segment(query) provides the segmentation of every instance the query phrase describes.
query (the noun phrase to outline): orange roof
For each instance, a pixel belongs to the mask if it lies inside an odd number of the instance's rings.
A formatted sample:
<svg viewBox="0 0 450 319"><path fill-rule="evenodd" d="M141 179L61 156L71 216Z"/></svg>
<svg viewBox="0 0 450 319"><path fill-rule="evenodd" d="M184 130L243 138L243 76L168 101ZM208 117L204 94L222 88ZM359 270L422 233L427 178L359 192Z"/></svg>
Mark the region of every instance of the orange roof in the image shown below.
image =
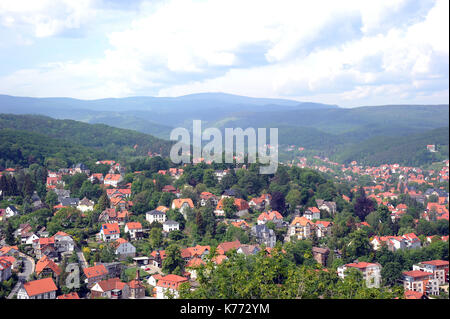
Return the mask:
<svg viewBox="0 0 450 319"><path fill-rule="evenodd" d="M157 285L157 286L175 289L178 289L179 285L184 282L188 282L188 278L172 274L168 274L170 275L167 275L158 280Z"/></svg>
<svg viewBox="0 0 450 319"><path fill-rule="evenodd" d="M36 267L35 272L39 275L43 270L48 268L52 270L55 274L59 276L61 272L61 270L56 263L52 260L48 258L49 257L45 255L36 263Z"/></svg>
<svg viewBox="0 0 450 319"><path fill-rule="evenodd" d="M130 222L126 224L127 228L130 229L142 229L142 224L139 222Z"/></svg>
<svg viewBox="0 0 450 319"><path fill-rule="evenodd" d="M258 220L264 221L262 220L267 220L271 221L275 219L281 219L283 218L281 214L277 211L272 211L268 212L264 212L259 215Z"/></svg>
<svg viewBox="0 0 450 319"><path fill-rule="evenodd" d="M200 265L205 265L205 263L201 258L195 257L189 261L186 265L187 268L194 268L202 266Z"/></svg>
<svg viewBox="0 0 450 319"><path fill-rule="evenodd" d="M405 300L406 299L421 299L423 296L425 294L417 291L408 290L405 290L404 293Z"/></svg>
<svg viewBox="0 0 450 319"><path fill-rule="evenodd" d="M121 177L121 175L119 174L107 174L104 179L106 181L119 181Z"/></svg>
<svg viewBox="0 0 450 319"><path fill-rule="evenodd" d="M23 286L27 293L29 297L39 295L44 293L48 293L53 291L57 291L58 288L56 286L52 278L48 277L43 279L31 281L24 284L23 285Z"/></svg>
<svg viewBox="0 0 450 319"><path fill-rule="evenodd" d="M56 298L58 299L80 299L78 294L76 293L78 292L72 292L70 293L61 295Z"/></svg>
<svg viewBox="0 0 450 319"><path fill-rule="evenodd" d="M106 224L102 224L102 228L103 232L105 235L116 234L120 234L120 231L118 223L108 223Z"/></svg>
<svg viewBox="0 0 450 319"><path fill-rule="evenodd" d="M231 242L224 242L218 245L217 248L217 252L220 254L224 254L228 251L232 249L238 249L241 245L240 241L238 240Z"/></svg>
<svg viewBox="0 0 450 319"><path fill-rule="evenodd" d="M308 207L308 209L306 209L314 213L320 213L320 210L316 207Z"/></svg>
<svg viewBox="0 0 450 319"><path fill-rule="evenodd" d="M220 254L216 256L211 260L214 262L219 265L220 264L225 260L228 258L225 255L221 254Z"/></svg>
<svg viewBox="0 0 450 319"><path fill-rule="evenodd" d="M83 270L86 277L89 278L105 275L109 274L108 273L108 271L104 265L103 264L101 265L97 265L92 267L84 268Z"/></svg>
<svg viewBox="0 0 450 319"><path fill-rule="evenodd" d="M419 262L422 264L426 264L436 266L447 266L449 265L449 261L439 260L433 260L429 261Z"/></svg>
<svg viewBox="0 0 450 319"><path fill-rule="evenodd" d="M348 267L363 269L371 266L375 266L377 264L373 263L363 262L359 262L357 263L350 263L345 265Z"/></svg>
<svg viewBox="0 0 450 319"><path fill-rule="evenodd" d="M169 209L168 207L164 206L159 206L155 209L164 213L168 211Z"/></svg>
<svg viewBox="0 0 450 319"><path fill-rule="evenodd" d="M433 273L421 271L419 270L411 270L413 271L409 271L403 272L403 275L415 278L419 278L426 277L433 275Z"/></svg>
<svg viewBox="0 0 450 319"><path fill-rule="evenodd" d="M190 208L194 208L194 203L193 205L192 199L188 198L182 198L178 199L174 199L173 202L173 206L174 204L175 208L180 209L183 204L186 203L188 204Z"/></svg>
<svg viewBox="0 0 450 319"><path fill-rule="evenodd" d="M308 224L313 225L313 224L310 220L303 216L301 217L295 217L293 221L291 222L291 226L298 224L300 224L302 226L306 226Z"/></svg>

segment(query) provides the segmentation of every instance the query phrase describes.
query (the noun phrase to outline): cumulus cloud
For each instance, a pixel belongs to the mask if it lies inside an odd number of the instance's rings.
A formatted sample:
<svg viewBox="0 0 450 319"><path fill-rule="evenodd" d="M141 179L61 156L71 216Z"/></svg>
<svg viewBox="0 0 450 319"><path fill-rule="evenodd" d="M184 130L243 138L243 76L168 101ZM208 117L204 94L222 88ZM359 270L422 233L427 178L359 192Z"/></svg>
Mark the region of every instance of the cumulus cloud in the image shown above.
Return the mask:
<svg viewBox="0 0 450 319"><path fill-rule="evenodd" d="M352 106L362 103L409 103L429 98L431 103L448 101L448 37L449 21L447 0L430 1L397 0L369 1L354 0L305 2L284 0L278 1L258 0L200 1L172 0L154 2L136 1L129 7L136 11L124 29L105 34L110 45L101 58L54 62L15 72L0 79L0 91L13 93L19 91L32 96L32 84L39 76L49 87L43 91L49 96L64 95L87 98L115 97L139 94L171 96L200 92L219 91L252 96L286 97ZM58 2L38 0L28 10L22 11L10 1L0 3L0 23L9 28L26 25L33 30L35 37L51 37L67 30L81 28L91 24L94 16L98 17L103 10L121 10L121 4L116 1L87 0ZM51 82L61 89L52 93Z"/></svg>

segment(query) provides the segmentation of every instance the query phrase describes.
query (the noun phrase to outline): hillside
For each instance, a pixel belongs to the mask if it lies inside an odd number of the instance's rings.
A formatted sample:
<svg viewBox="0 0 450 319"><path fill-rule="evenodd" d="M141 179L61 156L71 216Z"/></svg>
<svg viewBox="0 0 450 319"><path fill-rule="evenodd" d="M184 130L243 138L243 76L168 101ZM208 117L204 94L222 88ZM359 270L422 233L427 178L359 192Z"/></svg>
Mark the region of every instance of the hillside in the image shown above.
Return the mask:
<svg viewBox="0 0 450 319"><path fill-rule="evenodd" d="M128 154L132 156L147 155L148 152L159 153L163 155L168 155L170 150L171 142L160 139L150 135L130 130L117 128L101 124L88 124L71 120L56 120L49 117L37 115L22 115L0 114L0 129L10 129L31 132L74 144L99 150L117 156Z"/></svg>
<svg viewBox="0 0 450 319"><path fill-rule="evenodd" d="M449 158L449 127L444 127L421 133L400 137L378 136L357 144L349 146L338 152L331 158L337 161L347 164L354 160L363 165L379 165L387 163L397 163L401 165L414 166L418 166ZM438 152L434 153L429 152L425 146L429 144L435 144Z"/></svg>

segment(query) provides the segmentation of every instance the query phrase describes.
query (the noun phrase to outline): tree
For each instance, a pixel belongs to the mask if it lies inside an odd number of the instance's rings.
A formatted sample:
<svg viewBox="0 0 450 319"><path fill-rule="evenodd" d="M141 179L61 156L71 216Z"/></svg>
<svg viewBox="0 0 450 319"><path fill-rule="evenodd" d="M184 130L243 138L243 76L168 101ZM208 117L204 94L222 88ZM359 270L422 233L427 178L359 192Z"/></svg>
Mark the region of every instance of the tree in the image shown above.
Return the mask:
<svg viewBox="0 0 450 319"><path fill-rule="evenodd" d="M351 260L357 259L357 258L365 256L368 256L371 250L371 248L367 234L364 230L357 230L350 234L349 235L349 243L347 246L347 252L350 259Z"/></svg>
<svg viewBox="0 0 450 319"><path fill-rule="evenodd" d="M226 197L228 198L224 198L222 203L226 218L232 218L234 217L236 212L237 212L237 208L235 204L234 203L234 198L230 197Z"/></svg>
<svg viewBox="0 0 450 319"><path fill-rule="evenodd" d="M287 195L286 197L286 201L289 205L291 211L293 212L298 205L301 205L301 194L299 190L295 189L291 189Z"/></svg>
<svg viewBox="0 0 450 319"><path fill-rule="evenodd" d="M355 203L354 204L354 208L355 214L359 217L361 221L365 220L366 216L374 210L374 204L372 200L366 197L366 195L363 187L361 186L358 191Z"/></svg>
<svg viewBox="0 0 450 319"><path fill-rule="evenodd" d="M175 244L170 244L165 251L166 255L162 263L162 271L166 274L171 274L182 275L184 270L185 262L181 255L181 251L179 246Z"/></svg>
<svg viewBox="0 0 450 319"><path fill-rule="evenodd" d="M153 249L156 249L160 247L162 243L162 233L160 228L155 227L150 230L150 234L149 237L150 243Z"/></svg>
<svg viewBox="0 0 450 319"><path fill-rule="evenodd" d="M392 286L396 285L398 282L402 277L402 266L397 262L388 262L382 267L381 274L383 282L383 285Z"/></svg>
<svg viewBox="0 0 450 319"><path fill-rule="evenodd" d="M281 192L275 191L271 193L272 198L270 204L271 208L274 210L279 211L282 215L285 211L285 199L284 195Z"/></svg>
<svg viewBox="0 0 450 319"><path fill-rule="evenodd" d="M48 191L45 198L45 202L48 206L48 207L52 208L56 205L58 201L58 197L56 193L53 191Z"/></svg>

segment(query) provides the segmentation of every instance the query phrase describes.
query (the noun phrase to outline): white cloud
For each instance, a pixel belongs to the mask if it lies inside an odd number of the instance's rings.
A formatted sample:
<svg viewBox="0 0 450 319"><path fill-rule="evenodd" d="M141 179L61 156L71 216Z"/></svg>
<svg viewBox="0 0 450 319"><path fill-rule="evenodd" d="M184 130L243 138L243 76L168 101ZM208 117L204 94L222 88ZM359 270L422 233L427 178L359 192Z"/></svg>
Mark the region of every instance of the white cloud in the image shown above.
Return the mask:
<svg viewBox="0 0 450 319"><path fill-rule="evenodd" d="M431 10L427 7L429 0L419 4L406 0L365 1L357 0L305 2L256 0L202 1L172 0L173 1L143 3L127 28L107 34L110 46L101 59L63 62L37 66L33 69L21 70L0 79L0 91L9 93L20 92L26 95L69 96L91 98L128 96L141 92L150 92L162 96L174 96L198 92L219 91L252 96L291 97L306 100L323 98L329 103L352 105L368 101L413 100L415 96L448 99L448 72L441 67L448 68L448 0L435 1ZM17 1L0 2L0 23L9 28L25 25L31 27L36 37L50 36L91 23L101 9L99 0L69 1L30 1L30 7L16 5ZM33 82L39 80L39 90L33 88Z"/></svg>

